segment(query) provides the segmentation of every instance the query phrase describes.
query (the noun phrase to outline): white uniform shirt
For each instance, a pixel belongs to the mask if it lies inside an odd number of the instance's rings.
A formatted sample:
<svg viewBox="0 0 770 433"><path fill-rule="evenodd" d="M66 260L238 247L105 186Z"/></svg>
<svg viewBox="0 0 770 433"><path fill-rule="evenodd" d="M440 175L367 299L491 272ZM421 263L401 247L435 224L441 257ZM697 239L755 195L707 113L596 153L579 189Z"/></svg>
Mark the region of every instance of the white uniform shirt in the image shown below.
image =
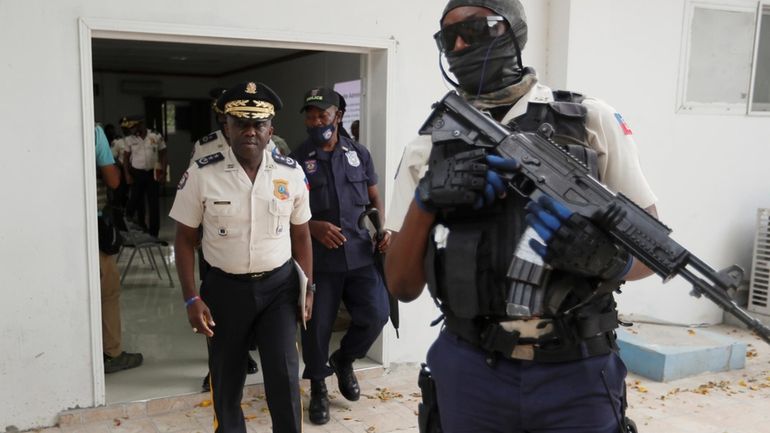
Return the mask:
<svg viewBox="0 0 770 433"><path fill-rule="evenodd" d="M121 137L113 140L111 149L112 153L114 159L121 164L123 164L123 157L125 149L125 138Z"/></svg>
<svg viewBox="0 0 770 433"><path fill-rule="evenodd" d="M637 147L630 130L621 117L612 107L597 99L586 97L582 104L587 108L586 124L587 140L589 147L598 153L599 177L607 187L614 192L621 192L644 209L657 201L639 165ZM427 170L427 164L432 145L430 136L424 135L418 137L408 144L404 151L394 183L394 189L385 226L388 229L396 231L400 229L418 183ZM537 83L529 92L517 101L506 115L501 123L506 124L511 120L527 112L528 103L546 103L553 102L553 94L551 88Z"/></svg>
<svg viewBox="0 0 770 433"><path fill-rule="evenodd" d="M193 146L193 151L190 162L190 166L197 160L203 157L219 152L223 152L230 146L221 130L217 130L206 136L196 141ZM272 152L276 146L272 139L271 139L266 146L267 152Z"/></svg>
<svg viewBox="0 0 770 433"><path fill-rule="evenodd" d="M166 149L166 143L161 135L153 131L148 131L144 139L135 135L130 135L124 138L125 150L130 153L130 161L133 168L141 170L151 170L156 168L156 165L159 161L158 152L162 150Z"/></svg>
<svg viewBox="0 0 770 433"><path fill-rule="evenodd" d="M175 220L187 226L196 228L203 223L202 247L207 261L213 266L233 274L239 274L269 271L285 263L291 256L290 224L298 225L305 223L310 219L309 194L303 170L297 164L293 167L277 162L277 158L291 159L265 151L253 185L231 150L229 146L220 158L215 154L190 166L182 177L170 215Z"/></svg>

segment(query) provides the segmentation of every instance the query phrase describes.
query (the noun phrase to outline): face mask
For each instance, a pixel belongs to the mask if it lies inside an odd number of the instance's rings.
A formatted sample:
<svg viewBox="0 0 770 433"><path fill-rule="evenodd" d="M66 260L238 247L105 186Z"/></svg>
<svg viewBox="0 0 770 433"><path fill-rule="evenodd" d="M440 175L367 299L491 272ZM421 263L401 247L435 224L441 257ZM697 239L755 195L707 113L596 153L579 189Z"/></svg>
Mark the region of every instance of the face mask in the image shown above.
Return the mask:
<svg viewBox="0 0 770 433"><path fill-rule="evenodd" d="M509 86L521 79L522 73L518 64L517 53L511 32L507 32L488 44L480 44L468 47L458 52L446 52L446 56L450 72L455 75L462 89L472 94L482 94Z"/></svg>
<svg viewBox="0 0 770 433"><path fill-rule="evenodd" d="M335 127L332 123L330 125L318 127L307 127L306 130L310 138L315 144L320 145L325 143L329 141L332 137L335 131Z"/></svg>

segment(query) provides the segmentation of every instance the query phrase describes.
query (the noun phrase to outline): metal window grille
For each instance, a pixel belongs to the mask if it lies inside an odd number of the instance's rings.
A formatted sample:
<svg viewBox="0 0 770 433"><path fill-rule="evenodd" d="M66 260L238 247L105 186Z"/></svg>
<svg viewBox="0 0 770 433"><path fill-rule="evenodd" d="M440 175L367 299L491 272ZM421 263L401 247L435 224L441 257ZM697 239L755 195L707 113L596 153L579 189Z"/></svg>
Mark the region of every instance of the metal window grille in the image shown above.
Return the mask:
<svg viewBox="0 0 770 433"><path fill-rule="evenodd" d="M770 293L770 209L758 209L757 216L757 228L754 245L752 270L749 294L748 309L750 311L762 314L770 315L770 304L767 299Z"/></svg>

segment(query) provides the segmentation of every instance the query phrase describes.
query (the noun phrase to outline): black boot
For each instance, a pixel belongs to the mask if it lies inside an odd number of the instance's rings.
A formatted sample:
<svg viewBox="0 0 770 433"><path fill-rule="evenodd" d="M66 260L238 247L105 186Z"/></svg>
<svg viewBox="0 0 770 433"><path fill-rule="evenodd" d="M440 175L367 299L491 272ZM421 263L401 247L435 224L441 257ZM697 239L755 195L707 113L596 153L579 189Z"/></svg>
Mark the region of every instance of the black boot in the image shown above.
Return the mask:
<svg viewBox="0 0 770 433"><path fill-rule="evenodd" d="M356 377L353 371L352 360L344 359L340 351L336 350L331 356L329 360L329 364L334 371L337 377L340 391L345 398L350 401L357 401L360 397L360 388Z"/></svg>
<svg viewBox="0 0 770 433"><path fill-rule="evenodd" d="M329 401L327 389L324 380L311 380L311 397L309 407L309 419L314 424L320 425L328 423L330 418L329 411Z"/></svg>
<svg viewBox="0 0 770 433"><path fill-rule="evenodd" d="M257 363L249 353L248 357L247 366L247 374L252 375L250 374L255 374L259 371Z"/></svg>
<svg viewBox="0 0 770 433"><path fill-rule="evenodd" d="M210 392L210 373L207 372L206 376L203 379L201 388L202 392L206 393Z"/></svg>

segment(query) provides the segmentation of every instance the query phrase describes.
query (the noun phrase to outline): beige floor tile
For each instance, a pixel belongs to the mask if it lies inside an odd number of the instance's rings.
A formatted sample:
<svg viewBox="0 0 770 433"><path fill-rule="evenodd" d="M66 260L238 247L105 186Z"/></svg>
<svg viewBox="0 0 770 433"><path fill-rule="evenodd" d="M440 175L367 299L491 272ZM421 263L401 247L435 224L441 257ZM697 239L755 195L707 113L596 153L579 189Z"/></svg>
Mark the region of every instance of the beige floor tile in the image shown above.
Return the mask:
<svg viewBox="0 0 770 433"><path fill-rule="evenodd" d="M152 420L156 427L159 433L169 433L188 430L192 432L200 429L201 427L196 418L182 413L173 413L152 417Z"/></svg>
<svg viewBox="0 0 770 433"><path fill-rule="evenodd" d="M96 423L65 427L61 429L62 433L109 433L111 422L100 422Z"/></svg>
<svg viewBox="0 0 770 433"><path fill-rule="evenodd" d="M152 420L146 418L134 420L129 418L130 419L118 419L114 420L112 425L108 428L110 433L156 433L158 432Z"/></svg>

